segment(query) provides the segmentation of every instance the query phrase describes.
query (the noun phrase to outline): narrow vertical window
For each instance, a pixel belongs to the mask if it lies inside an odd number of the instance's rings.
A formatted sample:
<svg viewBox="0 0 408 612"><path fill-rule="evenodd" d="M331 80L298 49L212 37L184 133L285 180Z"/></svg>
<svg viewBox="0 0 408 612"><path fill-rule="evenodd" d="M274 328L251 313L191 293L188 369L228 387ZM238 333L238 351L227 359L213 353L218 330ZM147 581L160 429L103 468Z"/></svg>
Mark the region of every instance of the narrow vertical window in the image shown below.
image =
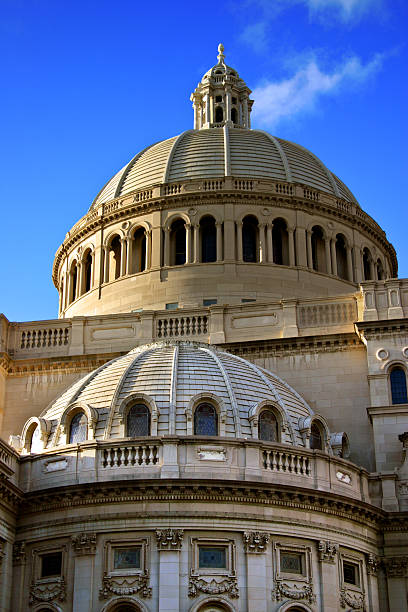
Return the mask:
<svg viewBox="0 0 408 612"><path fill-rule="evenodd" d="M400 367L396 367L391 371L390 376L390 384L391 388L392 404L403 404L408 403L407 390L406 374L404 370Z"/></svg>
<svg viewBox="0 0 408 612"><path fill-rule="evenodd" d="M137 404L132 406L129 410L127 417L127 437L135 437L146 436L150 435L150 411L145 405L141 404Z"/></svg>
<svg viewBox="0 0 408 612"><path fill-rule="evenodd" d="M217 258L216 247L216 230L215 221L213 217L205 217L200 221L201 239L201 260L203 263L210 262L215 262Z"/></svg>
<svg viewBox="0 0 408 612"><path fill-rule="evenodd" d="M258 436L260 440L274 442L278 441L278 425L276 417L274 413L270 410L263 410L259 416L258 429Z"/></svg>
<svg viewBox="0 0 408 612"><path fill-rule="evenodd" d="M278 219L273 222L272 236L273 246L273 263L280 265L289 265L289 242L288 235L287 226L286 222L282 219Z"/></svg>
<svg viewBox="0 0 408 612"><path fill-rule="evenodd" d="M347 261L347 252L345 239L343 235L339 234L336 237L336 249L337 271L337 275L343 279L348 280Z"/></svg>
<svg viewBox="0 0 408 612"><path fill-rule="evenodd" d="M87 440L88 431L87 433L88 425L86 416L83 412L79 412L74 415L71 421L70 428L69 439L69 443L79 443Z"/></svg>
<svg viewBox="0 0 408 612"><path fill-rule="evenodd" d="M258 223L257 218L250 216L244 218L242 228L242 246L243 252L242 254L244 262L258 262L257 246L258 228Z"/></svg>
<svg viewBox="0 0 408 612"><path fill-rule="evenodd" d="M314 422L311 426L310 443L310 448L312 449L323 450L323 438L321 428L315 423Z"/></svg>
<svg viewBox="0 0 408 612"><path fill-rule="evenodd" d="M194 415L194 434L197 435L214 436L218 435L218 421L217 414L215 409L212 405L208 404L200 404L196 409Z"/></svg>

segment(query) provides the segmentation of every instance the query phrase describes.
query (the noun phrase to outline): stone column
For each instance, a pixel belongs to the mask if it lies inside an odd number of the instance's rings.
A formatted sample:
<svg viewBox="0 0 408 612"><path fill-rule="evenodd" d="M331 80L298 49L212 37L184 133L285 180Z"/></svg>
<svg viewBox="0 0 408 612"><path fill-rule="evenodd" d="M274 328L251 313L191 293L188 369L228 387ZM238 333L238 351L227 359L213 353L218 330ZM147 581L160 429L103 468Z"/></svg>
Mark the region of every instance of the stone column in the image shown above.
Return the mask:
<svg viewBox="0 0 408 612"><path fill-rule="evenodd" d="M222 223L216 221L216 261L219 262L223 261L222 244Z"/></svg>
<svg viewBox="0 0 408 612"><path fill-rule="evenodd" d="M126 274L126 241L125 237L120 239L121 247L121 259L120 272L120 276L125 276Z"/></svg>
<svg viewBox="0 0 408 612"><path fill-rule="evenodd" d="M307 250L308 267L312 270L313 268L313 260L312 239L312 233L310 230L306 230Z"/></svg>
<svg viewBox="0 0 408 612"><path fill-rule="evenodd" d="M194 263L199 263L200 258L199 255L199 225L195 224L194 227L194 255L193 259Z"/></svg>
<svg viewBox="0 0 408 612"><path fill-rule="evenodd" d="M19 542L15 542L13 546L13 569L12 592L12 608L13 612L25 612L24 603L24 599L28 598L24 591L25 572L27 557L24 540Z"/></svg>
<svg viewBox="0 0 408 612"><path fill-rule="evenodd" d="M375 612L379 612L380 607L379 600L378 578L377 578L379 567L379 558L375 555L370 553L366 557L366 566L368 581L368 585L369 607L370 611Z"/></svg>
<svg viewBox="0 0 408 612"><path fill-rule="evenodd" d="M325 247L326 265L326 269L328 274L332 273L331 257L330 250L330 239L326 237L325 240Z"/></svg>
<svg viewBox="0 0 408 612"><path fill-rule="evenodd" d="M336 238L332 238L331 243L331 261L332 273L335 277L336 276L338 275L337 266L336 245Z"/></svg>
<svg viewBox="0 0 408 612"><path fill-rule="evenodd" d="M268 594L266 568L266 553L270 538L268 533L251 531L243 533L244 548L246 555L247 579L247 608L248 612L267 612Z"/></svg>
<svg viewBox="0 0 408 612"><path fill-rule="evenodd" d="M265 224L260 224L259 227L259 262L263 263L267 261L266 252L265 231Z"/></svg>
<svg viewBox="0 0 408 612"><path fill-rule="evenodd" d="M170 266L170 228L165 228L164 231L164 265L165 267Z"/></svg>
<svg viewBox="0 0 408 612"><path fill-rule="evenodd" d="M80 297L83 294L84 290L83 284L84 282L84 267L83 262L78 262L77 265L77 282L76 293L76 297Z"/></svg>
<svg viewBox="0 0 408 612"><path fill-rule="evenodd" d="M371 256L369 263L370 268L370 272L371 280L375 280L377 279L376 270L373 259Z"/></svg>
<svg viewBox="0 0 408 612"><path fill-rule="evenodd" d="M72 536L71 540L74 553L74 575L73 598L73 609L76 612L87 612L92 609L92 597L94 577L94 561L96 550L96 533L83 533L78 535Z"/></svg>
<svg viewBox="0 0 408 612"><path fill-rule="evenodd" d="M211 102L209 94L206 94L204 99L205 107L205 116L206 122L208 125L211 121Z"/></svg>
<svg viewBox="0 0 408 612"><path fill-rule="evenodd" d="M190 223L185 223L186 239L186 264L191 263L192 259L191 254L191 231L192 227Z"/></svg>
<svg viewBox="0 0 408 612"><path fill-rule="evenodd" d="M230 122L231 122L231 93L228 89L226 92L225 98L226 102L225 109L225 121Z"/></svg>
<svg viewBox="0 0 408 612"><path fill-rule="evenodd" d="M390 611L407 612L408 610L408 603L406 583L408 576L408 556L398 556L384 559L384 564L386 572L388 588L389 606Z"/></svg>
<svg viewBox="0 0 408 612"><path fill-rule="evenodd" d="M267 224L267 260L269 263L273 263L273 241L272 236L273 222Z"/></svg>
<svg viewBox="0 0 408 612"><path fill-rule="evenodd" d="M307 267L307 256L306 235L306 231L304 227L297 225L295 233L296 247L296 266Z"/></svg>
<svg viewBox="0 0 408 612"><path fill-rule="evenodd" d="M249 120L248 105L248 101L245 97L242 103L243 107L243 115L244 127L248 128L249 126Z"/></svg>
<svg viewBox="0 0 408 612"><path fill-rule="evenodd" d="M322 609L326 612L338 612L338 593L339 589L338 582L338 566L336 557L338 553L338 545L330 541L322 540L318 542L318 554L320 575L321 605Z"/></svg>
<svg viewBox="0 0 408 612"><path fill-rule="evenodd" d="M158 609L162 612L178 612L180 608L179 593L180 589L179 585L180 571L180 552L184 534L183 530L167 528L165 529L156 529L157 547L159 554L159 602Z"/></svg>
<svg viewBox="0 0 408 612"><path fill-rule="evenodd" d="M132 266L132 258L133 252L134 242L131 238L127 238L126 257L126 272L128 275L133 273Z"/></svg>
<svg viewBox="0 0 408 612"><path fill-rule="evenodd" d="M288 228L288 232L289 252L289 265L291 266L295 266L295 256L294 235L294 228Z"/></svg>
<svg viewBox="0 0 408 612"><path fill-rule="evenodd" d="M363 281L362 255L361 249L359 247L355 246L353 248L354 262L355 280L358 284L359 283Z"/></svg>
<svg viewBox="0 0 408 612"><path fill-rule="evenodd" d="M224 261L235 261L236 257L235 250L236 239L235 238L236 226L234 221L230 219L224 219Z"/></svg>
<svg viewBox="0 0 408 612"><path fill-rule="evenodd" d="M146 230L144 236L145 234L145 270L150 269L151 265L151 237L152 233L151 230Z"/></svg>
<svg viewBox="0 0 408 612"><path fill-rule="evenodd" d="M243 261L242 240L242 229L243 225L242 221L238 221L240 222L236 222L237 234L237 261L241 262Z"/></svg>
<svg viewBox="0 0 408 612"><path fill-rule="evenodd" d="M354 278L353 277L353 272L352 253L351 248L352 247L348 246L346 247L347 251L347 266L348 280L352 282L353 282Z"/></svg>

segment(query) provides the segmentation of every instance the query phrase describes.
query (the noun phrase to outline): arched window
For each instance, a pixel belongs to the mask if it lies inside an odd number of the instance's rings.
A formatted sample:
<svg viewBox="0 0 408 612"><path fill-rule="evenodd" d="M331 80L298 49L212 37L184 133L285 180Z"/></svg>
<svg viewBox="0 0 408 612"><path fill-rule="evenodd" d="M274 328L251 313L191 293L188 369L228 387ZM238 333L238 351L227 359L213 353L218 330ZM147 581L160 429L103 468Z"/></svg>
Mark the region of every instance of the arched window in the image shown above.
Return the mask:
<svg viewBox="0 0 408 612"><path fill-rule="evenodd" d="M114 280L120 277L121 267L121 244L119 236L116 235L112 240L109 247L108 278L109 281Z"/></svg>
<svg viewBox="0 0 408 612"><path fill-rule="evenodd" d="M88 422L85 413L81 411L75 414L72 419L70 424L69 439L68 438L70 444L84 442L88 437Z"/></svg>
<svg viewBox="0 0 408 612"><path fill-rule="evenodd" d="M207 403L199 404L194 413L194 435L214 436L218 436L218 416L216 410L212 405Z"/></svg>
<svg viewBox="0 0 408 612"><path fill-rule="evenodd" d="M310 448L312 449L323 450L323 436L321 427L317 424L316 423L312 423L310 433Z"/></svg>
<svg viewBox="0 0 408 612"><path fill-rule="evenodd" d="M215 221L213 217L208 216L201 219L200 223L201 237L201 262L214 262L217 260L216 243L216 230Z"/></svg>
<svg viewBox="0 0 408 612"><path fill-rule="evenodd" d="M336 249L337 271L337 275L341 278L346 280L348 279L347 262L347 252L345 238L341 233L336 236Z"/></svg>
<svg viewBox="0 0 408 612"><path fill-rule="evenodd" d="M243 252L242 254L244 262L258 262L258 251L257 247L258 241L258 220L252 216L248 216L243 219L242 232L242 244Z"/></svg>
<svg viewBox="0 0 408 612"><path fill-rule="evenodd" d="M378 280L384 280L385 278L385 274L383 265L380 259L378 257L376 265L377 275Z"/></svg>
<svg viewBox="0 0 408 612"><path fill-rule="evenodd" d="M277 419L275 415L272 410L263 410L259 416L258 425L258 439L271 442L278 442L278 424Z"/></svg>
<svg viewBox="0 0 408 612"><path fill-rule="evenodd" d="M238 123L237 122L237 112L236 108L232 108L231 111L231 119L234 124Z"/></svg>
<svg viewBox="0 0 408 612"><path fill-rule="evenodd" d="M146 233L144 227L140 227L133 233L133 238L131 244L132 253L131 262L131 273L137 273L142 272L146 270Z"/></svg>
<svg viewBox="0 0 408 612"><path fill-rule="evenodd" d="M40 427L41 426L37 425L36 426L33 430L31 436L30 449L30 453L40 453L43 451L43 447L41 439L41 434Z"/></svg>
<svg viewBox="0 0 408 612"><path fill-rule="evenodd" d="M364 248L363 253L363 270L364 280L374 280L372 279L371 270L371 260L372 262L371 254L368 248Z"/></svg>
<svg viewBox="0 0 408 612"><path fill-rule="evenodd" d="M78 273L77 264L76 260L74 260L71 265L70 272L70 277L69 282L70 280L69 295L69 304L73 302L76 299L77 295L77 289Z"/></svg>
<svg viewBox="0 0 408 612"><path fill-rule="evenodd" d="M289 242L288 237L287 226L286 222L282 219L276 219L273 223L272 235L273 247L273 263L280 265L289 265Z"/></svg>
<svg viewBox="0 0 408 612"><path fill-rule="evenodd" d="M216 123L220 123L223 122L223 108L219 106L217 106L215 110L215 121Z"/></svg>
<svg viewBox="0 0 408 612"><path fill-rule="evenodd" d="M174 221L171 227L171 236L172 256L172 260L171 265L182 265L186 263L186 232L185 223L183 219L179 219Z"/></svg>
<svg viewBox="0 0 408 612"><path fill-rule="evenodd" d="M392 404L403 404L408 403L406 374L405 370L401 367L396 367L391 370L390 376L390 384L391 390Z"/></svg>
<svg viewBox="0 0 408 612"><path fill-rule="evenodd" d="M312 261L313 269L317 271L325 273L327 272L326 259L326 255L324 237L322 228L318 226L314 226L312 229L311 241L312 249Z"/></svg>
<svg viewBox="0 0 408 612"><path fill-rule="evenodd" d="M150 412L148 408L143 404L134 404L129 410L127 416L127 436L131 437L150 436Z"/></svg>
<svg viewBox="0 0 408 612"><path fill-rule="evenodd" d="M83 264L84 268L83 273L84 283L84 287L83 291L86 292L90 291L91 287L92 277L92 266L93 260L91 251L89 250L86 254L83 260Z"/></svg>

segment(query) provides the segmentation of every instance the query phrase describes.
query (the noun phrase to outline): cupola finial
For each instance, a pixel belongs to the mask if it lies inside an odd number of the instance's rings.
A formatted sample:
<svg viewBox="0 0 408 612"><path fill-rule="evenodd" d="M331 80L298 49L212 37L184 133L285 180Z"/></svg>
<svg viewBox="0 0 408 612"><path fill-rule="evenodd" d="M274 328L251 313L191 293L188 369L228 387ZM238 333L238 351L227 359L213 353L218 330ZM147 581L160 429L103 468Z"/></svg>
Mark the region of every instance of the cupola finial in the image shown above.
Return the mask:
<svg viewBox="0 0 408 612"><path fill-rule="evenodd" d="M224 46L221 42L218 46L218 57L217 55L218 63L220 64L224 63L225 58L224 51Z"/></svg>

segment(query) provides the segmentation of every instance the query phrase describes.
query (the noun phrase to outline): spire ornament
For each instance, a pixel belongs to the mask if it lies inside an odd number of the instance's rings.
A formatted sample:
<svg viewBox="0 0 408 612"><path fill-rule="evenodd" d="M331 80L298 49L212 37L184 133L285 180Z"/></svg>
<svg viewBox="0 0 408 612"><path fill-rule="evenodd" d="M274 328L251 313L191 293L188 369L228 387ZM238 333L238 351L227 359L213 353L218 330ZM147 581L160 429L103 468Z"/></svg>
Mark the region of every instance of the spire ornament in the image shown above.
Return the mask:
<svg viewBox="0 0 408 612"><path fill-rule="evenodd" d="M218 46L218 54L217 58L218 60L218 64L223 64L225 63L224 46L221 42Z"/></svg>

